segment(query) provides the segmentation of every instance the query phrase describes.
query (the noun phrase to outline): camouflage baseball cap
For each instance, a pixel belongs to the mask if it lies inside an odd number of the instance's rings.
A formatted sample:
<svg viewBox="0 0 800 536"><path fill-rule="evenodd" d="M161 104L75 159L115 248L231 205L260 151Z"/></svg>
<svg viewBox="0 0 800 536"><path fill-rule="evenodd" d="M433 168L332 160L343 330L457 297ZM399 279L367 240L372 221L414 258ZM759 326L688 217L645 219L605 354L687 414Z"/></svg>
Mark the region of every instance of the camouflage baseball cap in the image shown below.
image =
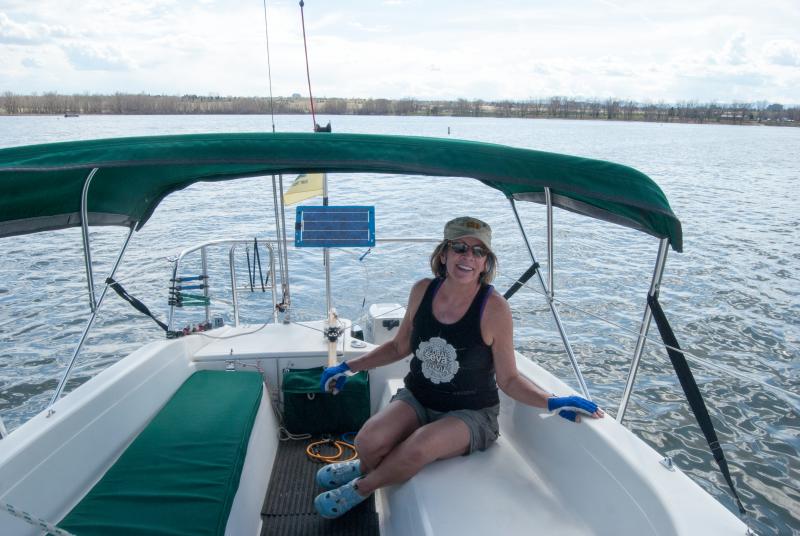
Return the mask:
<svg viewBox="0 0 800 536"><path fill-rule="evenodd" d="M481 241L487 248L491 249L491 229L488 224L475 218L465 216L456 218L446 223L444 229L444 239L448 240L452 240L465 237L473 237Z"/></svg>

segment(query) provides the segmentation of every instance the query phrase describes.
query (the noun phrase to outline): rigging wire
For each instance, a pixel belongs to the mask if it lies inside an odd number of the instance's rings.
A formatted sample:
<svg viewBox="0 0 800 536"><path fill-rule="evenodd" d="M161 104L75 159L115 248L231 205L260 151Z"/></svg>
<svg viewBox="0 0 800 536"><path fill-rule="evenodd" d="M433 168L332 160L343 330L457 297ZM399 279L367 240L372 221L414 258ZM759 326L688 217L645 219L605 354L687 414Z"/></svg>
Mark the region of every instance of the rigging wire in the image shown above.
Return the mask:
<svg viewBox="0 0 800 536"><path fill-rule="evenodd" d="M267 62L268 71L269 91L270 110L272 131L274 134L276 130L275 126L273 96L271 72L271 66L269 44L268 30L267 7L266 0L263 0L265 31Z"/></svg>
<svg viewBox="0 0 800 536"><path fill-rule="evenodd" d="M745 374L726 366L717 364L696 355L685 348L674 348L658 340L653 339L649 336L644 336L645 340L656 345L684 353L689 360L700 366L712 369L720 373L730 375L750 384L756 384L767 390L779 393L796 402L800 401L800 395L778 386L767 383L765 381L749 377ZM639 338L639 331L630 328L553 296L553 300L561 305L596 319L620 330L621 335L634 339ZM515 282L519 282L525 287L547 299L551 298L546 293L513 278L499 273L498 277L505 277Z"/></svg>
<svg viewBox="0 0 800 536"><path fill-rule="evenodd" d="M305 57L307 76L309 91L309 96L312 118L313 126L316 132L317 124L315 117L315 113L314 104L311 87L309 64L308 57L306 36L304 18L304 1L300 0L299 4L301 13L301 20Z"/></svg>

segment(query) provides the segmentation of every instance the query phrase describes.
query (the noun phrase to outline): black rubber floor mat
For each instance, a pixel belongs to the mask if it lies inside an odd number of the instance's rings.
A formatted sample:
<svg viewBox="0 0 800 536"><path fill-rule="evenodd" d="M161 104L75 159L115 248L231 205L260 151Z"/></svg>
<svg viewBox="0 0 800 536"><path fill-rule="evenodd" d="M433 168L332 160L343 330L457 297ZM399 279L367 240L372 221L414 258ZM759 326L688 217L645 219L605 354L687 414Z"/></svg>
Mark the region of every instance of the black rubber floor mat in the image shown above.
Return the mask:
<svg viewBox="0 0 800 536"><path fill-rule="evenodd" d="M308 458L305 449L310 440L304 441L284 441L280 443L273 468L268 490L262 512L263 526L261 536L339 535L368 536L379 535L378 515L375 510L374 497L368 499L347 514L336 520L327 520L318 515L313 505L314 498L324 490L317 486L315 479L316 472L323 465Z"/></svg>

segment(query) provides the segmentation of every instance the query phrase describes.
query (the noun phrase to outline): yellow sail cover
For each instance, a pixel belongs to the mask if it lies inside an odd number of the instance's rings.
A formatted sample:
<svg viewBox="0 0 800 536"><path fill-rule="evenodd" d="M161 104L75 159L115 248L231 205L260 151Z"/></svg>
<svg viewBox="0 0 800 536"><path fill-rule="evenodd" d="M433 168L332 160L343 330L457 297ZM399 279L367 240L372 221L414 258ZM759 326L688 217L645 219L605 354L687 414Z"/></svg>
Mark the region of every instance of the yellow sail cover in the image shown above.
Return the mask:
<svg viewBox="0 0 800 536"><path fill-rule="evenodd" d="M300 174L284 194L284 205L291 205L319 195L323 195L323 186L324 174L319 173Z"/></svg>

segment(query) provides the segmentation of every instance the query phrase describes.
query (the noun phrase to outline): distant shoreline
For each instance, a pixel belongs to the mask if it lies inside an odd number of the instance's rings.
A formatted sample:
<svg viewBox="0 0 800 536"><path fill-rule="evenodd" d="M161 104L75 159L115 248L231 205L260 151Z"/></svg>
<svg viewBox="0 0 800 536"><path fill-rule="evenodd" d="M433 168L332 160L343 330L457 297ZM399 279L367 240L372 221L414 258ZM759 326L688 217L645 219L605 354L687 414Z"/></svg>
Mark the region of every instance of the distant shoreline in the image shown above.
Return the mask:
<svg viewBox="0 0 800 536"><path fill-rule="evenodd" d="M800 106L786 107L777 103L733 103L729 104L689 102L669 103L641 103L616 99L596 99L580 100L561 97L515 101L510 100L492 101L459 99L452 101L411 99L324 98L315 99L314 105L316 116L368 115L379 116L419 116L597 120L669 123L783 126L800 126ZM62 95L55 93L36 95L18 95L8 92L0 94L0 116L60 116L73 117L83 115L271 115L311 115L308 99L296 94L291 97L277 97L272 100L262 97L223 97L188 95L176 96L137 94L89 95Z"/></svg>
<svg viewBox="0 0 800 536"><path fill-rule="evenodd" d="M754 126L800 127L800 122L763 121L749 120L732 122L723 120L717 121L680 120L676 119L662 121L646 119L623 119L559 117L539 116L535 117L525 117L516 119L535 119L552 120L630 122L711 125ZM62 117L71 118L105 116L190 116L257 115L269 117L270 113L243 113L239 112L223 113L88 113L69 115L58 113L43 113L7 114L0 112L0 117ZM323 113L324 117L359 116L390 117L432 117L418 114L333 114ZM437 117L448 117L459 118L476 116L444 115L437 115ZM496 116L482 115L478 118L508 118L503 116ZM306 115L310 118L311 114L290 114L282 113L274 115Z"/></svg>

